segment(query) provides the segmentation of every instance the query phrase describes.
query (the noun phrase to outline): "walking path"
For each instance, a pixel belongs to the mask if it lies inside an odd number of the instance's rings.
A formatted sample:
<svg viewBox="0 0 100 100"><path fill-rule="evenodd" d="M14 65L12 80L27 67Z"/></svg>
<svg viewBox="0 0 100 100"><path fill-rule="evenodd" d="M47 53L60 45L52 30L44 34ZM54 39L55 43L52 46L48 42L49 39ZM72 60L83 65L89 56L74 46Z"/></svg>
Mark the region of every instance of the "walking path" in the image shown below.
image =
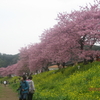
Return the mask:
<svg viewBox="0 0 100 100"><path fill-rule="evenodd" d="M17 93L16 93L8 86L4 87L6 86L0 84L0 100L19 100L18 97Z"/></svg>

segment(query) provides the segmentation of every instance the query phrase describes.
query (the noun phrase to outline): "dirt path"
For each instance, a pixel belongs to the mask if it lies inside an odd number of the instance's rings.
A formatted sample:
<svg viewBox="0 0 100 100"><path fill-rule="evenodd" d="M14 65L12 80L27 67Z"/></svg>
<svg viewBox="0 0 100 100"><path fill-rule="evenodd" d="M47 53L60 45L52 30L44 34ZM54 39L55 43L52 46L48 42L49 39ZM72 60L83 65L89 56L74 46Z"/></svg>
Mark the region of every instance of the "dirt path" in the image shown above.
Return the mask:
<svg viewBox="0 0 100 100"><path fill-rule="evenodd" d="M4 87L6 86L0 84L0 100L19 100L18 97L17 93L16 93L8 86Z"/></svg>

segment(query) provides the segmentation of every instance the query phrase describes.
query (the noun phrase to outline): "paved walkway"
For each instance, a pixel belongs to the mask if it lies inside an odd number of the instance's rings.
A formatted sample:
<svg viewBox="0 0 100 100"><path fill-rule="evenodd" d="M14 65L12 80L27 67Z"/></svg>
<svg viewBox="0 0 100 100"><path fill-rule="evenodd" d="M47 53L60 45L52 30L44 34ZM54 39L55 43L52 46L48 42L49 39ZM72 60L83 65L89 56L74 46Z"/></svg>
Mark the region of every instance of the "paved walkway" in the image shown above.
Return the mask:
<svg viewBox="0 0 100 100"><path fill-rule="evenodd" d="M5 86L0 84L0 100L19 100L18 97L17 93L14 92L11 88L7 86L5 88Z"/></svg>

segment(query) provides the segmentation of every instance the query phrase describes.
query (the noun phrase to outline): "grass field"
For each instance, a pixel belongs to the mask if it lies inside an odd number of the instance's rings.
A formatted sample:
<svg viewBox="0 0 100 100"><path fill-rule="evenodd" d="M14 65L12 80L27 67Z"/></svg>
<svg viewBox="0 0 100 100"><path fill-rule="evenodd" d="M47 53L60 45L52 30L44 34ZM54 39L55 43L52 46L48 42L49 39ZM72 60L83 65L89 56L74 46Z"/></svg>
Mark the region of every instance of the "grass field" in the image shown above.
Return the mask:
<svg viewBox="0 0 100 100"><path fill-rule="evenodd" d="M60 70L52 71L45 72L40 74L36 75L33 76L33 82L34 80L36 90L34 96L34 100L100 100L100 62L93 62L92 64L90 63L86 65L82 64L80 64L81 68L79 69L76 67L79 65L73 66L71 66ZM12 83L11 86L16 90L17 86L18 88L18 83ZM11 82L12 82L16 79L18 82L18 77L15 77L8 80ZM1 80L3 80L2 78Z"/></svg>

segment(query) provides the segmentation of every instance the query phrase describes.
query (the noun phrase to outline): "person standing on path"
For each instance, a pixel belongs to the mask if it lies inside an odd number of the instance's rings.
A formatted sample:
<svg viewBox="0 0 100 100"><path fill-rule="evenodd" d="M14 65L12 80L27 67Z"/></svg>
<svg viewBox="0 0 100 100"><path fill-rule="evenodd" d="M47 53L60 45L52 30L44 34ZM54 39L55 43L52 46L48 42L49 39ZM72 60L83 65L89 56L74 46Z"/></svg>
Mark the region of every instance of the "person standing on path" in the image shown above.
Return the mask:
<svg viewBox="0 0 100 100"><path fill-rule="evenodd" d="M26 80L26 76L22 76L22 79L21 80L19 89L20 93L19 100L27 100L28 95L29 91L29 86L27 81Z"/></svg>
<svg viewBox="0 0 100 100"><path fill-rule="evenodd" d="M5 87L6 87L7 83L7 81L5 81L3 82Z"/></svg>
<svg viewBox="0 0 100 100"><path fill-rule="evenodd" d="M32 75L31 77L30 75L27 81L29 85L29 89L28 100L32 100L34 92L35 92L35 88L34 83L32 79Z"/></svg>

